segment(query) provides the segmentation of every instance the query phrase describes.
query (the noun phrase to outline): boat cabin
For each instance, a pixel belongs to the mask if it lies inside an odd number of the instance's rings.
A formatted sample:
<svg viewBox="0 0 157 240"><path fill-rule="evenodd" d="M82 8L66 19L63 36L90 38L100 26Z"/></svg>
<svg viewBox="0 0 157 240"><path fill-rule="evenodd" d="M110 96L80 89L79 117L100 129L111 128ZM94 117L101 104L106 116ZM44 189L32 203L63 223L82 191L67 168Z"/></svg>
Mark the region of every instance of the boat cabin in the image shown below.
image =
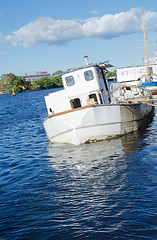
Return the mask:
<svg viewBox="0 0 157 240"><path fill-rule="evenodd" d="M110 101L110 96L108 84L105 78L105 71L107 67L113 66L107 63L109 62L103 62L98 64L90 64L82 67L69 70L61 74L63 83L64 89L57 92L51 93L47 96L45 96L46 106L47 106L48 114L54 114L65 111L86 106L92 104L109 104L111 100Z"/></svg>

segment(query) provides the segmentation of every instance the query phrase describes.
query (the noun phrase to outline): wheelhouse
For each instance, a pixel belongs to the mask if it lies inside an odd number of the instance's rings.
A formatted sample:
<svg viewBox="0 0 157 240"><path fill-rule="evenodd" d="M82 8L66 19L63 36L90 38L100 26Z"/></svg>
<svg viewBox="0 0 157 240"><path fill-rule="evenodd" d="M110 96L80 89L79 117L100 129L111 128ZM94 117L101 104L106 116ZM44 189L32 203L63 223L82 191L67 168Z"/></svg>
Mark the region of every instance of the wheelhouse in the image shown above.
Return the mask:
<svg viewBox="0 0 157 240"><path fill-rule="evenodd" d="M46 103L48 109L48 113L51 114L69 110L86 106L92 104L109 104L111 100L110 99L110 95L108 85L105 76L106 67L112 66L108 62L104 62L100 64L92 64L79 68L72 69L62 73L62 78L64 89L58 92L52 93L45 97Z"/></svg>

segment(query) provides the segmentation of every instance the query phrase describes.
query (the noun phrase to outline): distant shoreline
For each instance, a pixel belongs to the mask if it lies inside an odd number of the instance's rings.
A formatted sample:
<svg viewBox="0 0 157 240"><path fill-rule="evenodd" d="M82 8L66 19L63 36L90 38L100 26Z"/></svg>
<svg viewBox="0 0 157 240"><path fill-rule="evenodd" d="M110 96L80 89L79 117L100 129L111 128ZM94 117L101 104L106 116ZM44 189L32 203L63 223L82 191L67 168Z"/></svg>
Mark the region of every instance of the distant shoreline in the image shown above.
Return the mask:
<svg viewBox="0 0 157 240"><path fill-rule="evenodd" d="M17 94L29 92L39 91L46 90L54 89L59 88L64 88L62 87L53 87L55 88L43 89L30 90L26 90L21 92L15 93ZM12 93L6 93L0 92L0 95L12 95Z"/></svg>

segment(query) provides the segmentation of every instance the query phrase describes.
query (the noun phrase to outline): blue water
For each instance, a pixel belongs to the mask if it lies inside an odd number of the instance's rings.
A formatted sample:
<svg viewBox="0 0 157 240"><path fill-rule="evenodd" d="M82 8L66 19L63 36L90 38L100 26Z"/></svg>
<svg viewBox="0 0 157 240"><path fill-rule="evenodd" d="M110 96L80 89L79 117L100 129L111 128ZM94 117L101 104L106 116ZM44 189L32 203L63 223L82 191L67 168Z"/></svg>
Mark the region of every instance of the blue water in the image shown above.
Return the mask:
<svg viewBox="0 0 157 240"><path fill-rule="evenodd" d="M79 146L74 146L54 144L49 144L46 137L42 122L46 118L47 114L44 98L51 90L40 91L17 94L15 98L10 95L0 96L0 240L28 239L47 239L67 240L74 239L104 239L128 239L153 240L157 239L157 117L155 116L153 120L147 128L139 132L115 139Z"/></svg>

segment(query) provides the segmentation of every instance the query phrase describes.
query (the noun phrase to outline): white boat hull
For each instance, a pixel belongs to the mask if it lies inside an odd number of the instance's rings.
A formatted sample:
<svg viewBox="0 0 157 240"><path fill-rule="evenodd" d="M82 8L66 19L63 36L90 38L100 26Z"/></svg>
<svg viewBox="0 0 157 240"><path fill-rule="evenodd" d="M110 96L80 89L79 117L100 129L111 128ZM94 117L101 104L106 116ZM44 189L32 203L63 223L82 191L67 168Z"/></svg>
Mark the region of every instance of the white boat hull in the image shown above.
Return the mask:
<svg viewBox="0 0 157 240"><path fill-rule="evenodd" d="M97 141L114 137L126 134L137 130L141 128L147 124L152 119L154 112L154 107L148 105L146 104L138 103L136 104L114 104L98 105L88 106L85 108L81 108L75 109L57 114L51 115L46 118L44 122L44 127L49 141L53 143L55 142L60 143L64 143L77 145L85 143L92 141Z"/></svg>

